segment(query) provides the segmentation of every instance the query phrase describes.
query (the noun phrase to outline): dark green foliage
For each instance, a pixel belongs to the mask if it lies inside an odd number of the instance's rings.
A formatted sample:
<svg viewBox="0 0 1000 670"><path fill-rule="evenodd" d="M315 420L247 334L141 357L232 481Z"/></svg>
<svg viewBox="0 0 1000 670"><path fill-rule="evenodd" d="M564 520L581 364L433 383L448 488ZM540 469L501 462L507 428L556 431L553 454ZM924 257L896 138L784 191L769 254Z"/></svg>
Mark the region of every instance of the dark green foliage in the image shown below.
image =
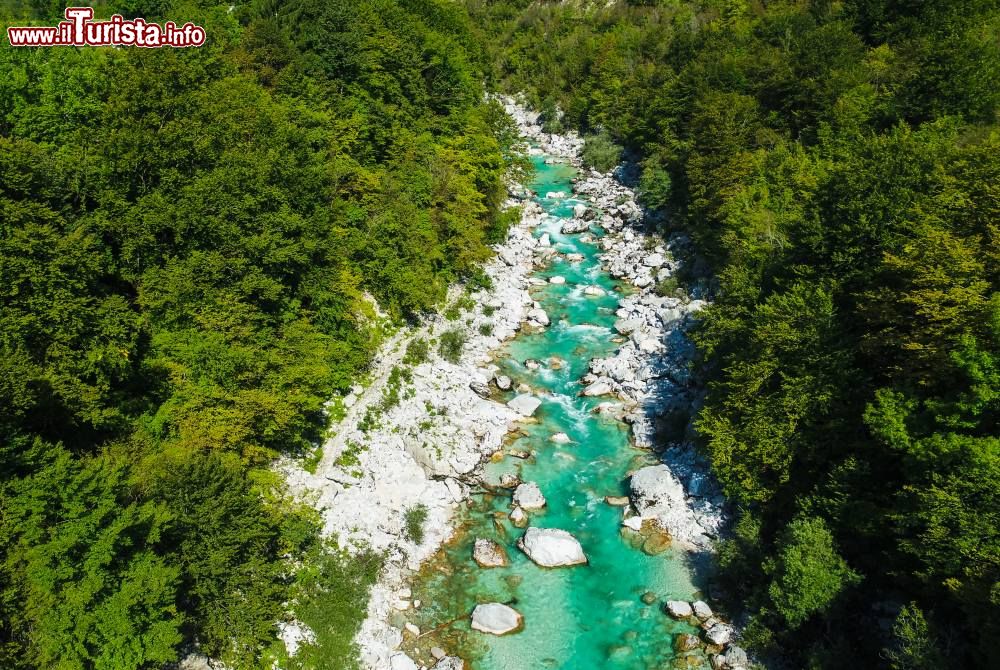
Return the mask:
<svg viewBox="0 0 1000 670"><path fill-rule="evenodd" d="M582 154L583 164L602 172L607 172L614 168L621 159L622 147L615 143L611 137L605 132L586 137Z"/></svg>
<svg viewBox="0 0 1000 670"><path fill-rule="evenodd" d="M313 453L325 434L325 402L363 375L381 334L368 293L398 322L437 307L452 281L484 282L479 265L506 233L512 214L502 212L506 177L526 174L511 120L483 96L476 44L461 6L436 0L293 1L222 4L199 0L110 0L94 3L101 18L113 12L205 25L210 40L200 49L0 49L0 511L0 666L7 668L160 668L191 643L236 667L272 667L277 622L294 615L317 621L318 640L302 667L346 667L377 560L317 551L318 522L287 502L267 467L276 456ZM2 17L49 22L60 17L64 4L26 0L4 8ZM379 410L400 402L406 375L399 369ZM427 358L427 343L407 356Z"/></svg>
<svg viewBox="0 0 1000 670"><path fill-rule="evenodd" d="M549 118L557 107L567 128L617 139L642 167L639 190L645 206L663 210L670 227L688 233L713 268L719 288L695 335L707 397L695 420L703 446L729 498L740 507L734 535L721 545L722 580L752 619L745 638L759 653L781 655L792 668L968 668L989 666L1000 631L1000 375L1000 129L997 125L1000 9L994 0L907 3L884 0L849 0L845 2L632 2L603 5L571 3L468 3L491 51L495 85L526 94Z"/></svg>
<svg viewBox="0 0 1000 670"><path fill-rule="evenodd" d="M452 363L459 363L466 340L465 332L460 329L452 329L442 333L439 339L438 350L439 355L445 360Z"/></svg>

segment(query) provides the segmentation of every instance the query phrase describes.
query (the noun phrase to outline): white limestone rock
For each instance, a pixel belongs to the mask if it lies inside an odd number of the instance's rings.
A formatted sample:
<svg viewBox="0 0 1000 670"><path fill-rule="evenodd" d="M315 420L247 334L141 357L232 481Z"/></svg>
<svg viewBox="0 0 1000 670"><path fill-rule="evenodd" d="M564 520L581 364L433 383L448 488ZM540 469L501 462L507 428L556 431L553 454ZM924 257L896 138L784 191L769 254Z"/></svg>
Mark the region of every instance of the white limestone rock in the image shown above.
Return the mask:
<svg viewBox="0 0 1000 670"><path fill-rule="evenodd" d="M681 601L671 600L666 603L666 609L668 614L675 619L686 619L693 615L693 609L690 603L686 601Z"/></svg>
<svg viewBox="0 0 1000 670"><path fill-rule="evenodd" d="M390 658L390 670L419 670L419 666L408 656L402 652L396 652Z"/></svg>
<svg viewBox="0 0 1000 670"><path fill-rule="evenodd" d="M693 511L687 504L683 487L668 466L662 464L642 468L631 475L630 496L634 506L643 519L652 519L676 541L700 547L708 547L711 543L704 530L698 523Z"/></svg>
<svg viewBox="0 0 1000 670"><path fill-rule="evenodd" d="M583 390L582 395L589 397L594 397L608 395L613 392L612 386L605 380L598 380L589 385Z"/></svg>
<svg viewBox="0 0 1000 670"><path fill-rule="evenodd" d="M734 631L731 625L721 623L717 623L706 631L706 638L712 645L727 645L732 638Z"/></svg>
<svg viewBox="0 0 1000 670"><path fill-rule="evenodd" d="M524 510L534 510L543 508L546 504L546 500L536 483L532 482L525 482L518 486L513 495L513 505Z"/></svg>
<svg viewBox="0 0 1000 670"><path fill-rule="evenodd" d="M713 613L711 607L703 601L699 600L692 603L692 607L694 614L699 620L704 621L712 617Z"/></svg>
<svg viewBox="0 0 1000 670"><path fill-rule="evenodd" d="M529 394L521 393L514 398L507 402L507 406L515 411L522 416L529 417L533 415L541 403L540 399Z"/></svg>
<svg viewBox="0 0 1000 670"><path fill-rule="evenodd" d="M547 326L550 324L550 320L545 310L541 308L534 308L528 311L527 316L528 320L540 326Z"/></svg>
<svg viewBox="0 0 1000 670"><path fill-rule="evenodd" d="M515 632L523 626L523 616L512 608L501 603L484 603L476 606L471 616L471 626L474 630L499 636Z"/></svg>
<svg viewBox="0 0 1000 670"><path fill-rule="evenodd" d="M584 564L588 561L578 540L565 530L532 527L527 529L525 533L518 541L518 547L534 562L543 567L565 567Z"/></svg>

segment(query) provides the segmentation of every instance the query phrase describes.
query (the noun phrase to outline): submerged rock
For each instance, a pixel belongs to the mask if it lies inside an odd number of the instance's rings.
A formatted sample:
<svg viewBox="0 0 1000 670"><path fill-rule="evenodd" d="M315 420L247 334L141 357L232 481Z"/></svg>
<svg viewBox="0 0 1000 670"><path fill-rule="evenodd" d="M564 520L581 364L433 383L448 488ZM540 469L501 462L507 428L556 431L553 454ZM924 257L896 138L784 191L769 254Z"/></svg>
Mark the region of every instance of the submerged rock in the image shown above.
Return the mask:
<svg viewBox="0 0 1000 670"><path fill-rule="evenodd" d="M683 633L676 636L673 643L674 649L676 652L681 653L698 649L701 645L700 639L695 635L687 633Z"/></svg>
<svg viewBox="0 0 1000 670"><path fill-rule="evenodd" d="M509 518L513 525L518 528L526 528L529 522L529 518L526 512L521 507L516 507L510 512Z"/></svg>
<svg viewBox="0 0 1000 670"><path fill-rule="evenodd" d="M476 538L473 549L473 558L478 565L485 568L504 567L508 565L509 559L504 547L498 543L492 540L484 538Z"/></svg>
<svg viewBox="0 0 1000 670"><path fill-rule="evenodd" d="M520 479L516 474L510 473L504 473L500 475L499 486L506 489L515 489L520 483Z"/></svg>
<svg viewBox="0 0 1000 670"><path fill-rule="evenodd" d="M466 664L461 658L453 656L446 656L439 659L437 663L433 666L433 670L466 670Z"/></svg>
<svg viewBox="0 0 1000 670"><path fill-rule="evenodd" d="M501 603L486 603L477 605L471 614L471 626L474 630L495 635L504 635L519 630L523 624L523 616L512 608Z"/></svg>
<svg viewBox="0 0 1000 670"><path fill-rule="evenodd" d="M518 547L534 562L543 567L565 567L586 564L588 561L578 540L568 532L560 529L549 529L533 527L528 529L518 541Z"/></svg>
<svg viewBox="0 0 1000 670"><path fill-rule="evenodd" d="M563 432L553 434L549 440L557 444L567 444L571 442L570 438L567 434Z"/></svg>

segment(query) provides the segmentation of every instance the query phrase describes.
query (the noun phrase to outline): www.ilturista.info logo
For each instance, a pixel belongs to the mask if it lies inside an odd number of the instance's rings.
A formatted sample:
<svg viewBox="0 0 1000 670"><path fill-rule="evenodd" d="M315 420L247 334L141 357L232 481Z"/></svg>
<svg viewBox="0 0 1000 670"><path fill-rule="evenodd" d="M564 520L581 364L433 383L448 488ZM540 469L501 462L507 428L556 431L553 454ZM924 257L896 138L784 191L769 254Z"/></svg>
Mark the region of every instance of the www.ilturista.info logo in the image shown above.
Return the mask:
<svg viewBox="0 0 1000 670"><path fill-rule="evenodd" d="M15 47L74 46L133 46L149 48L201 46L205 42L206 34L203 28L188 22L179 28L173 21L164 24L148 23L142 18L126 19L116 14L106 21L93 21L93 9L89 7L70 7L65 10L66 21L62 21L55 27L8 27L7 31L10 44Z"/></svg>

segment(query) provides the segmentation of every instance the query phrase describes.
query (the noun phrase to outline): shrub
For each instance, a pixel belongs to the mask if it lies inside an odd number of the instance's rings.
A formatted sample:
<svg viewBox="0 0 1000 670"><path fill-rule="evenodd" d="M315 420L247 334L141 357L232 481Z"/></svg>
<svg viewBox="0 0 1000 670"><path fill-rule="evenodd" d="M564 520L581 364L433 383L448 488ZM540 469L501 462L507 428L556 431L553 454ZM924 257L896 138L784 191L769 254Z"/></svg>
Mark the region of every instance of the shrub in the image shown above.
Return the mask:
<svg viewBox="0 0 1000 670"><path fill-rule="evenodd" d="M781 540L772 583L769 591L776 610L783 616L790 629L797 628L815 613L826 610L844 588L857 582L859 578L847 565L835 548L832 535L825 522L819 518L803 518L792 521L786 529Z"/></svg>
<svg viewBox="0 0 1000 670"><path fill-rule="evenodd" d="M413 542L418 544L422 542L424 538L424 527L428 514L428 509L424 504L419 503L405 512L404 520L406 537Z"/></svg>
<svg viewBox="0 0 1000 670"><path fill-rule="evenodd" d="M621 146L615 143L605 130L598 134L589 136L585 140L582 156L583 162L588 166L602 172L609 172L618 164L623 150Z"/></svg>
<svg viewBox="0 0 1000 670"><path fill-rule="evenodd" d="M462 330L456 329L452 329L441 334L438 349L439 355L445 360L452 363L458 363L460 359L466 340L466 335Z"/></svg>
<svg viewBox="0 0 1000 670"><path fill-rule="evenodd" d="M483 336L487 336L492 334L493 330L493 325L490 323L481 323L477 331Z"/></svg>
<svg viewBox="0 0 1000 670"><path fill-rule="evenodd" d="M655 288L656 293L660 296L669 296L674 294L679 287L679 283L676 277L672 276L669 276L658 282Z"/></svg>

